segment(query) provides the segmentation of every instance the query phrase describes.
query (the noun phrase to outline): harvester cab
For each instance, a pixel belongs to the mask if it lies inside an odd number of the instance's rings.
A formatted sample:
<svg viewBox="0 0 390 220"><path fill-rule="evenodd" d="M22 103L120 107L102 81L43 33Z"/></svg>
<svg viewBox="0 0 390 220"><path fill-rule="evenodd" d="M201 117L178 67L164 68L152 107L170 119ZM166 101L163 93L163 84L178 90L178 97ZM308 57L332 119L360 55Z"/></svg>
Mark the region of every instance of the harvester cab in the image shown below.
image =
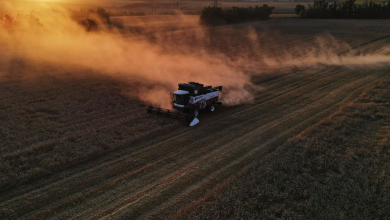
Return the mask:
<svg viewBox="0 0 390 220"><path fill-rule="evenodd" d="M215 87L209 86L205 86L202 84L195 82L191 82L187 83L179 83L177 91L173 92L172 97L172 103L174 110L165 109L157 107L149 106L147 110L148 114L154 112L161 115L165 115L169 117L184 119L191 127L199 123L199 121L197 118L200 111L206 110L209 112L215 112L215 105L222 105L222 103L218 101L219 97L219 93L222 89L222 86Z"/></svg>
<svg viewBox="0 0 390 220"><path fill-rule="evenodd" d="M178 90L173 93L173 106L177 108L185 108L189 101L189 92L184 90Z"/></svg>

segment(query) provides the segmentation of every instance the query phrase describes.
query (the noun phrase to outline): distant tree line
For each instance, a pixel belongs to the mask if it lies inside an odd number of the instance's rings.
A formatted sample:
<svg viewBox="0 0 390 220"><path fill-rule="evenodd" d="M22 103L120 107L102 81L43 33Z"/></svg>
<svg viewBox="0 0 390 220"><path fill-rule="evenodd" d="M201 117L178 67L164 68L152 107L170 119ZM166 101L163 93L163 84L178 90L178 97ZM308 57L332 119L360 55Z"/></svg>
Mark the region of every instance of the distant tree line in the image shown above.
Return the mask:
<svg viewBox="0 0 390 220"><path fill-rule="evenodd" d="M86 17L90 19L97 19L106 24L111 24L110 20L110 16L111 16L110 12L106 10L103 8L98 7L96 11L93 9L88 9L82 8L78 10L72 9L68 9L68 11L71 15L73 17Z"/></svg>
<svg viewBox="0 0 390 220"><path fill-rule="evenodd" d="M76 10L68 9L69 12L72 18L85 28L86 31L97 31L99 28L99 24L104 24L111 25L110 17L110 13L104 9L99 7L95 12L93 9L84 9ZM4 28L8 30L12 30L16 28L20 29L24 27L43 27L38 18L31 13L30 14L24 15L19 14L15 16L12 16L8 14L0 14L0 28ZM81 21L80 17L84 18Z"/></svg>
<svg viewBox="0 0 390 220"><path fill-rule="evenodd" d="M323 1L316 1L313 6L309 5L307 10L303 5L298 4L295 9L295 13L301 18L318 19L390 19L390 2L375 3L371 1L369 2L365 2L362 4L356 4L354 0L349 0L342 2L335 2L331 4L327 2Z"/></svg>
<svg viewBox="0 0 390 220"><path fill-rule="evenodd" d="M92 19L88 18L87 19L83 19L83 20L79 22L80 25L84 27L87 32L93 31L97 31L98 29L98 25L96 21Z"/></svg>
<svg viewBox="0 0 390 220"><path fill-rule="evenodd" d="M144 16L147 15L143 12L140 12L126 11L119 11L121 12L110 13L111 16Z"/></svg>
<svg viewBox="0 0 390 220"><path fill-rule="evenodd" d="M223 9L219 7L206 7L202 10L200 18L200 23L204 25L211 25L230 24L235 23L252 21L267 20L275 8L273 7L269 7L266 3L262 7L258 7L258 6L246 8L240 7L234 7L226 9Z"/></svg>
<svg viewBox="0 0 390 220"><path fill-rule="evenodd" d="M15 25L16 21L15 21L14 17L10 16L12 15L5 14L7 15L1 15L0 18L0 27L9 28Z"/></svg>
<svg viewBox="0 0 390 220"><path fill-rule="evenodd" d="M41 27L43 26L40 22L38 18L31 14L25 15L17 14L19 15L14 16L8 15L10 14L6 14L4 15L0 15L0 27L8 29L11 29L15 27L20 27L24 25L30 27Z"/></svg>
<svg viewBox="0 0 390 220"><path fill-rule="evenodd" d="M110 13L104 9L99 7L96 12L98 16L101 20L107 24L111 24L110 19Z"/></svg>
<svg viewBox="0 0 390 220"><path fill-rule="evenodd" d="M111 23L110 18L111 14L103 8L98 7L96 11L92 9L87 9L83 8L79 10L68 9L72 17L76 20L79 20L76 18L81 17L87 17L78 22L80 25L84 27L87 32L94 31L98 31L99 29L99 24L105 24L110 25Z"/></svg>

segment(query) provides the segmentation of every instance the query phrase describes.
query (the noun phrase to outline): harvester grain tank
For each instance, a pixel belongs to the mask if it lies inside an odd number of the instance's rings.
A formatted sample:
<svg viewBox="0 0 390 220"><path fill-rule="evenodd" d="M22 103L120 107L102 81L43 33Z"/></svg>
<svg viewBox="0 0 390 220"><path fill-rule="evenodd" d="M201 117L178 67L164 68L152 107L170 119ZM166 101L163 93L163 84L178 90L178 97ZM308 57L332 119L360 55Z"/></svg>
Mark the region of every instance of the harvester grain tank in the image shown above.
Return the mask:
<svg viewBox="0 0 390 220"><path fill-rule="evenodd" d="M158 107L149 106L147 109L147 113L155 113L166 116L174 118L181 119L185 120L191 127L199 123L199 121L197 118L200 111L206 110L209 112L215 112L215 105L222 105L222 102L219 101L219 93L222 89L222 86L215 87L209 86L205 86L202 84L195 82L190 82L188 83L182 83L178 84L178 91L173 92L172 96L173 100L172 103L175 110L171 110Z"/></svg>

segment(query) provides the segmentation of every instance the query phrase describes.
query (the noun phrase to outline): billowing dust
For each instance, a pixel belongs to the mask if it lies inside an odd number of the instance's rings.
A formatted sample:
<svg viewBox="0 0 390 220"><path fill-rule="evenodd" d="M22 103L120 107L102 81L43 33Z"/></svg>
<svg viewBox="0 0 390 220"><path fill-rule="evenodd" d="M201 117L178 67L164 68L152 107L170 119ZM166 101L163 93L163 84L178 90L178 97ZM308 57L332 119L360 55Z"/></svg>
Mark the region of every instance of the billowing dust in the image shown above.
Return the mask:
<svg viewBox="0 0 390 220"><path fill-rule="evenodd" d="M305 67L320 64L343 65L356 64L370 64L390 61L389 56L339 56L339 52L350 49L347 44L341 43L329 36L325 38L319 38L313 47L291 51L287 50L273 57L266 52L262 53L262 45L258 40L258 32L250 28L244 32L247 38L258 52L254 54L248 54L245 49L235 48L236 56L230 56L199 45L208 45L209 39L207 29L185 21L184 16L176 18L184 22L170 24L173 27L164 26L163 30L168 30L178 26L182 27L191 26L190 31L183 31L183 36L176 45L173 39L166 43L168 34L163 31L156 31L152 38L141 35L135 36L124 29L106 26L101 23L99 32L88 32L75 21L66 9L59 7L47 6L41 2L29 7L4 2L1 6L0 15L9 14L15 17L22 12L30 11L26 16L32 15L38 19L38 23L25 22L20 18L17 28L7 29L0 26L0 54L4 66L8 60L17 58L39 63L46 62L61 66L81 67L93 69L97 72L109 75L130 85L139 84L135 89L126 90L125 93L148 103L165 107L170 107L170 93L176 89L178 83L192 81L200 82L206 85L223 86L223 102L227 105L234 105L253 102L254 94L259 88L250 81L253 74L263 74L263 68L274 69L296 67ZM196 45L190 42L205 42ZM157 33L166 34L162 38Z"/></svg>

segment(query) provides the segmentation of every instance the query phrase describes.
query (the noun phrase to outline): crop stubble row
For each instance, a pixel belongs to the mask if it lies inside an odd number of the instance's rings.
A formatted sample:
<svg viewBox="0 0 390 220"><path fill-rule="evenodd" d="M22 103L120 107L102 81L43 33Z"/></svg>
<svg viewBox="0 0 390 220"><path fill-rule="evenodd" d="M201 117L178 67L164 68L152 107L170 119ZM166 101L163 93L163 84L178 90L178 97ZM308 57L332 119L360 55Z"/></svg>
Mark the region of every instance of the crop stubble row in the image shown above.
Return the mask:
<svg viewBox="0 0 390 220"><path fill-rule="evenodd" d="M193 130L174 131L170 138L149 146L139 146L137 150L113 156L100 166L92 166L78 174L68 176L41 189L37 188L0 204L1 210L10 209L27 217L68 217L97 218L112 214L116 217L124 216L141 217L163 214L168 215L199 197L216 184L227 178L249 163L254 158L259 157L271 150L287 138L326 116L353 97L366 86L376 81L387 73L371 73L364 70L351 72L351 69L335 68L328 73L322 72L304 77L296 77L297 82L291 83L291 76L286 76L270 82L268 86L278 85L278 91L271 91L268 95L260 94L256 97L256 106L249 105L239 108L234 112L223 109L222 115L204 116L204 121L208 121L208 125L201 125ZM315 113L313 117L307 118L310 113ZM328 95L332 90L335 96ZM325 101L329 102L326 106Z"/></svg>
<svg viewBox="0 0 390 220"><path fill-rule="evenodd" d="M322 95L326 101L330 99L329 91L340 90L340 85L348 85L343 87L349 92L344 91L340 93L349 95L378 79L363 70L360 74L351 74L347 68L334 75L326 75L319 80L299 86L300 90L306 86L308 90L303 90L297 93L297 88L282 95L285 102L276 103L271 99L255 107L249 107L249 110L243 110L215 121L225 121L221 123L214 123L206 129L201 127L158 144L149 150L160 149L156 151L163 154L162 158L153 166L136 170L131 173L144 169L144 176L135 175L130 179L122 179L121 184L116 183L117 178L103 185L102 189L98 190L94 188L88 192L82 193L79 198L87 199L86 203L95 208L84 207L82 203L75 206L73 198L69 196L69 200L64 202L68 207L61 205L55 206L46 210L41 206L42 213L36 212L31 217L49 217L55 211L63 217L101 217L112 212L117 216L136 217L143 214L151 215L158 213L172 214L172 210L177 210L182 205L175 194L177 190L186 192L179 197L182 203L187 204L198 197L213 185L228 177L252 160L244 159L246 154L255 155L251 151L259 151L265 147L257 144L263 142L267 143L267 137L272 137L270 142L280 143L288 137L288 131L290 127L294 133L298 132L291 128L300 125L299 121L307 121L305 112L311 110L307 106L315 100L322 105L313 108L312 112L324 111L323 100L317 100ZM168 160L163 156L171 146L187 146ZM337 96L338 100L329 106L337 109L344 100L345 96ZM303 95L309 91L314 92L316 88L323 91L309 99ZM277 105L271 109L279 113L266 113L267 105ZM298 106L298 110L285 117L280 117L287 112L291 112L294 106ZM238 161L236 167L231 168L229 161ZM184 142L190 142L191 138L199 139L189 146ZM138 201L138 204L129 207L130 201ZM33 204L36 198L28 196ZM230 123L226 123L227 118L233 118ZM179 138L179 144L171 143ZM118 167L115 163L106 167ZM318 82L325 83L322 87L318 86ZM91 199L87 196L95 191ZM159 163L167 160L165 166ZM250 134L244 135L249 130L253 130ZM195 135L200 129L205 131ZM261 136L260 140L255 141L257 136ZM160 178L152 175L157 172ZM297 97L295 103L288 104L294 102L293 97ZM277 126L281 126L280 130L275 130ZM285 138L278 138L285 133ZM276 139L272 134L279 134ZM215 130L221 130L216 133L211 132ZM251 142L244 145L245 140ZM331 78L326 82L325 77ZM76 184L84 185L81 181ZM14 201L15 206L20 202ZM150 158L157 158L154 154ZM144 162L149 161L147 156ZM95 169L88 171L94 173ZM123 205L127 209L121 209ZM167 197L172 199L166 201ZM219 167L223 167L221 172Z"/></svg>

